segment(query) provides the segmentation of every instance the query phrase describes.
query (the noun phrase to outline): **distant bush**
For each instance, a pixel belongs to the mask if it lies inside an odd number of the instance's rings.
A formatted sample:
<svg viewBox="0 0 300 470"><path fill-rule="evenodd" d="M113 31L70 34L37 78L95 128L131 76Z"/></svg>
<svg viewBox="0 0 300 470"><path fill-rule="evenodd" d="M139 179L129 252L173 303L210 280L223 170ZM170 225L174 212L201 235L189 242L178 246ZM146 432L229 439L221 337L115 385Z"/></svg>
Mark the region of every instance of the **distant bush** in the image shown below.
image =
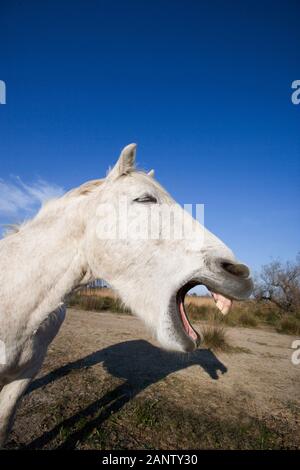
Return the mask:
<svg viewBox="0 0 300 470"><path fill-rule="evenodd" d="M225 316L222 315L214 304L201 306L197 305L193 305L192 299L186 306L186 309L190 319L193 320L206 320L221 324L224 323L229 326L245 326L254 327L258 325L258 320L255 315L250 310L246 305L242 306L238 305L234 306L231 310L230 313Z"/></svg>
<svg viewBox="0 0 300 470"><path fill-rule="evenodd" d="M190 320L208 320L212 319L215 315L215 310L216 310L214 306L206 305L201 305L201 306L193 304L192 300L191 302L185 304L185 308L189 317Z"/></svg>
<svg viewBox="0 0 300 470"><path fill-rule="evenodd" d="M202 306L200 298L196 299L194 297L187 300L186 305L186 310L191 321L207 321L222 325L248 327L253 328L261 326L271 326L276 329L279 333L294 334L300 334L300 316L299 312L284 314L281 309L277 308L272 303L253 300L249 300L244 302L234 302L233 306L230 312L225 317L221 314L212 301L204 300Z"/></svg>
<svg viewBox="0 0 300 470"><path fill-rule="evenodd" d="M281 318L277 324L277 328L276 328L278 332L283 333L289 334L298 335L300 334L300 321L297 319L291 316L286 315L282 319Z"/></svg>
<svg viewBox="0 0 300 470"><path fill-rule="evenodd" d="M263 266L260 274L255 283L254 294L255 298L259 301L267 301L273 304L284 313L290 313L292 314L299 313L300 307L300 252L294 261L288 261L284 263L278 260Z"/></svg>
<svg viewBox="0 0 300 470"><path fill-rule="evenodd" d="M270 308L265 309L261 307L260 308L257 313L257 317L259 318L266 323L273 326L277 324L280 320L282 317L282 312L278 310Z"/></svg>
<svg viewBox="0 0 300 470"><path fill-rule="evenodd" d="M258 323L258 322L255 316L251 312L247 311L243 312L242 312L239 317L239 323L243 326L252 327L256 327Z"/></svg>
<svg viewBox="0 0 300 470"><path fill-rule="evenodd" d="M76 307L80 308L84 310L97 311L108 311L118 313L122 313L131 314L130 309L124 306L124 305L119 298L101 296L85 295L78 294L74 293L76 294L71 295L67 304L72 307Z"/></svg>

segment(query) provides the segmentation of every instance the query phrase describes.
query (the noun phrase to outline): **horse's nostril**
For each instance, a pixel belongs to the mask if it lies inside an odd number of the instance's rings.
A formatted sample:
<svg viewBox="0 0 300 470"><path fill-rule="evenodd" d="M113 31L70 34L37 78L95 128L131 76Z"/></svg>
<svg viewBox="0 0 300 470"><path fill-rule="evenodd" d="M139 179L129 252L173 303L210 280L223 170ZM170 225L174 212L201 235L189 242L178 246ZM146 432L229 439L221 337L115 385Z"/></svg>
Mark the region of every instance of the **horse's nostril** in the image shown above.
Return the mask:
<svg viewBox="0 0 300 470"><path fill-rule="evenodd" d="M237 263L226 262L222 262L221 265L224 270L229 273L241 278L248 278L250 273L249 269L246 265Z"/></svg>

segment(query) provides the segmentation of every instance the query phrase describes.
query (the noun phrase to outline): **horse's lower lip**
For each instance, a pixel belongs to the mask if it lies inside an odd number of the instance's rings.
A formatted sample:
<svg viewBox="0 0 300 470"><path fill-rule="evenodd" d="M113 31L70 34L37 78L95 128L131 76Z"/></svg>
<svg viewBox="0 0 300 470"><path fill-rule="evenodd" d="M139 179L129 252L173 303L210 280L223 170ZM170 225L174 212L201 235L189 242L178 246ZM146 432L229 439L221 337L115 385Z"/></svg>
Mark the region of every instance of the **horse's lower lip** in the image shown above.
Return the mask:
<svg viewBox="0 0 300 470"><path fill-rule="evenodd" d="M200 341L200 339L199 334L195 331L190 322L186 313L184 305L184 301L186 293L193 287L198 284L197 283L191 282L183 286L178 290L176 298L178 310L180 315L183 326L186 333L197 345Z"/></svg>

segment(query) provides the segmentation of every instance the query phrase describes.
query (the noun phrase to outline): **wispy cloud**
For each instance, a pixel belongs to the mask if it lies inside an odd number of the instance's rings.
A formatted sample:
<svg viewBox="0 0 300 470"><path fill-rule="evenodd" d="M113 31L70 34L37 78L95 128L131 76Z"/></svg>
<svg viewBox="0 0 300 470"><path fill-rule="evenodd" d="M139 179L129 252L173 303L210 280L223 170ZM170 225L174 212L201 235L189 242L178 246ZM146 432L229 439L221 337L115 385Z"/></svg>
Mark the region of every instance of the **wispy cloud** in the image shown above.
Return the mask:
<svg viewBox="0 0 300 470"><path fill-rule="evenodd" d="M63 188L55 184L52 184L42 179L39 179L31 184L27 184L22 181L20 177L14 176L7 182L0 178L0 216L7 218L25 218L34 214L44 202L55 197L61 196L64 192Z"/></svg>

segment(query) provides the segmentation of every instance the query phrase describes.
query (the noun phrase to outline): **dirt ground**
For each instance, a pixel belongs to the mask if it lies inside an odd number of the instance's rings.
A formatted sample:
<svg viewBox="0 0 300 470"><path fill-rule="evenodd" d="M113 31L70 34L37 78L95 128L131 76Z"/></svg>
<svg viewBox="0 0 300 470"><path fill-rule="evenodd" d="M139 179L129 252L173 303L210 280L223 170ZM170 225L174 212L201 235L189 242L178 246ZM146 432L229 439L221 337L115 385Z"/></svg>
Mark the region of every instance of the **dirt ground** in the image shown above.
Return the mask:
<svg viewBox="0 0 300 470"><path fill-rule="evenodd" d="M188 354L171 353L161 350L138 319L131 316L106 313L89 312L70 309L62 329L50 348L42 370L31 386L18 411L14 427L6 448L17 448L146 449L183 449L220 448L239 449L300 448L300 366L293 365L291 361L293 337L261 329L237 328L228 328L228 334L231 344L239 347L234 354L217 353L204 349Z"/></svg>

